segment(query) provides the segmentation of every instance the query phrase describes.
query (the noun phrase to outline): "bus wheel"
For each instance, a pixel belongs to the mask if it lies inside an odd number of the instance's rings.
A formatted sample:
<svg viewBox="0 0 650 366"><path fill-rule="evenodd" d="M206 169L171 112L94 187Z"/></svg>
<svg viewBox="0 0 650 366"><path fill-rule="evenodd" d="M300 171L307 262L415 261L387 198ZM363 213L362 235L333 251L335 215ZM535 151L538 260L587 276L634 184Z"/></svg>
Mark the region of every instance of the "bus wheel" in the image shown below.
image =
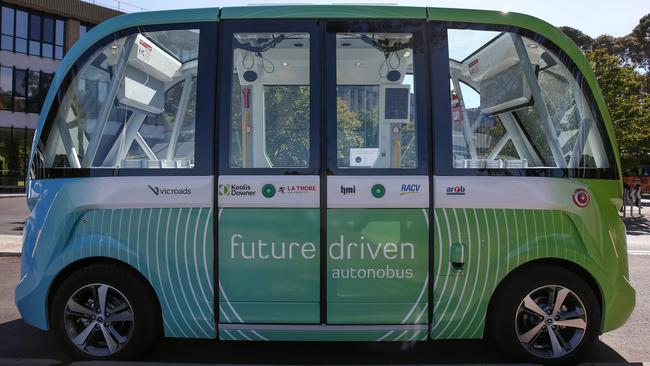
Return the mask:
<svg viewBox="0 0 650 366"><path fill-rule="evenodd" d="M514 356L518 359L536 363L549 364L571 364L580 358L597 338L600 329L601 317L598 302L590 286L576 274L562 267L551 265L536 265L518 273L514 276L508 278L496 294L489 314L488 329L490 339L499 347L504 354Z"/></svg>
<svg viewBox="0 0 650 366"><path fill-rule="evenodd" d="M74 272L62 282L54 295L50 312L50 320L52 330L67 352L75 359L101 360L124 359L143 353L156 339L159 333L157 300L147 284L140 277L123 267L107 263L88 266Z"/></svg>

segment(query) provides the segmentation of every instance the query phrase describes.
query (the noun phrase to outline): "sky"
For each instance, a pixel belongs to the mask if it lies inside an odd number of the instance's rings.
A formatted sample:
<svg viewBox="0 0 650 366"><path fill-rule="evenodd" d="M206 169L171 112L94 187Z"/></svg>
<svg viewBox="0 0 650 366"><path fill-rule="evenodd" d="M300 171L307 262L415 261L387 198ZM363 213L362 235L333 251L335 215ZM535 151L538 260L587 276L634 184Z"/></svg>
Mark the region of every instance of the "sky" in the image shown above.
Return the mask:
<svg viewBox="0 0 650 366"><path fill-rule="evenodd" d="M325 0L276 0L268 2L263 0L126 0L126 3L141 7L149 10L156 10L184 8L238 6L266 4L288 4L292 3L313 4L360 4L364 3L379 4L391 4L440 7L485 9L494 10L505 10L523 13L540 18L556 26L568 26L576 28L593 37L603 34L607 34L618 37L628 34L637 25L640 18L646 14L650 13L650 0L537 0L533 1L519 0L426 0ZM97 0L96 3L103 3L115 6L117 0ZM121 5L129 9L129 5Z"/></svg>

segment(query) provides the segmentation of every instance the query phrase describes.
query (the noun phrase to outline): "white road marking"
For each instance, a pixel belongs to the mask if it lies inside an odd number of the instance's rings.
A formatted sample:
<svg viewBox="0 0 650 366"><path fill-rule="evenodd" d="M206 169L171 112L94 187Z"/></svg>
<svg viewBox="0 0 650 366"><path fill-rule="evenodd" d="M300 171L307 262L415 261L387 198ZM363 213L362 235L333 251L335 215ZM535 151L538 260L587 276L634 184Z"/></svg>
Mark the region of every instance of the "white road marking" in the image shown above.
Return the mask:
<svg viewBox="0 0 650 366"><path fill-rule="evenodd" d="M628 250L628 254L631 255L650 255L650 250Z"/></svg>

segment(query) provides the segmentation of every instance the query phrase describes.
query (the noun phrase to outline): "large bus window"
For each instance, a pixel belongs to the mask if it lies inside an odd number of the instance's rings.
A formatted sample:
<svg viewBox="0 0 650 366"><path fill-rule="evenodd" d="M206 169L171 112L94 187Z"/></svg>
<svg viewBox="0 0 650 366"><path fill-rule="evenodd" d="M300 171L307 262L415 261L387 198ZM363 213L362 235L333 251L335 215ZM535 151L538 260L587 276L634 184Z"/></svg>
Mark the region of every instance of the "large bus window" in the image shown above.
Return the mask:
<svg viewBox="0 0 650 366"><path fill-rule="evenodd" d="M136 33L126 37L116 39L95 53L83 64L65 92L45 143L43 167L97 168L194 168L196 89L199 37L199 30L170 30L166 31Z"/></svg>
<svg viewBox="0 0 650 366"><path fill-rule="evenodd" d="M342 33L336 35L336 53L337 87L336 91L337 143L337 168L417 168L417 154L415 120L415 106L412 33Z"/></svg>
<svg viewBox="0 0 650 366"><path fill-rule="evenodd" d="M609 155L606 151L592 106L587 100L578 81L554 53L537 42L514 33L471 30L448 29L452 127L453 167L460 168L606 168L610 166Z"/></svg>
<svg viewBox="0 0 650 366"><path fill-rule="evenodd" d="M310 96L309 33L235 33L233 39L233 71L230 140L230 168L308 168L310 159Z"/></svg>

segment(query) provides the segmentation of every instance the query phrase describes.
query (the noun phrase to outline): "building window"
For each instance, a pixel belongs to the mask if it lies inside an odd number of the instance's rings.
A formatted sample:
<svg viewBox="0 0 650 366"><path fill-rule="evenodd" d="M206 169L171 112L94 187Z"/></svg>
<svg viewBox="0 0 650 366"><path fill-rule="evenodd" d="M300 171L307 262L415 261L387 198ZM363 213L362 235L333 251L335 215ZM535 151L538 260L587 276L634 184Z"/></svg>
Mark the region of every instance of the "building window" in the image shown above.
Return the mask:
<svg viewBox="0 0 650 366"><path fill-rule="evenodd" d="M31 113L39 113L41 106L41 99L40 72L38 71L31 70L28 72L27 93L27 99L26 112Z"/></svg>
<svg viewBox="0 0 650 366"><path fill-rule="evenodd" d="M9 67L0 67L0 109L5 110L13 110L12 95L13 97L13 69Z"/></svg>
<svg viewBox="0 0 650 366"><path fill-rule="evenodd" d="M53 78L53 74L45 73L35 70L26 70L7 67L0 67L0 110L6 110L15 112L38 113L40 112L43 102Z"/></svg>
<svg viewBox="0 0 650 366"><path fill-rule="evenodd" d="M63 58L64 53L65 35L65 20L45 14L3 6L2 9L1 23L2 34L0 40L0 48L4 50L27 54L47 58L51 58L59 60Z"/></svg>
<svg viewBox="0 0 650 366"><path fill-rule="evenodd" d="M84 35L91 29L92 29L93 25L86 23L80 23L80 27L79 36L80 38Z"/></svg>
<svg viewBox="0 0 650 366"><path fill-rule="evenodd" d="M25 128L17 128L13 127L0 127L0 190L5 191L14 191L24 186L25 172L29 159L34 130Z"/></svg>
<svg viewBox="0 0 650 366"><path fill-rule="evenodd" d="M27 53L28 25L28 12L19 10L16 13L16 21L15 44L15 52L22 53Z"/></svg>
<svg viewBox="0 0 650 366"><path fill-rule="evenodd" d="M60 19L56 19L55 24L55 59L59 60L63 58L64 50L65 22Z"/></svg>
<svg viewBox="0 0 650 366"><path fill-rule="evenodd" d="M34 14L30 14L29 31L30 29L29 36L29 54L31 55L40 56L40 50L41 42L40 44L41 34L41 19L40 15Z"/></svg>
<svg viewBox="0 0 650 366"><path fill-rule="evenodd" d="M1 43L1 48L4 50L13 51L14 21L14 9L5 7L2 7L2 13L1 22L2 20L1 28L2 32Z"/></svg>
<svg viewBox="0 0 650 366"><path fill-rule="evenodd" d="M26 112L25 108L27 79L27 74L26 70L14 69L14 112Z"/></svg>

